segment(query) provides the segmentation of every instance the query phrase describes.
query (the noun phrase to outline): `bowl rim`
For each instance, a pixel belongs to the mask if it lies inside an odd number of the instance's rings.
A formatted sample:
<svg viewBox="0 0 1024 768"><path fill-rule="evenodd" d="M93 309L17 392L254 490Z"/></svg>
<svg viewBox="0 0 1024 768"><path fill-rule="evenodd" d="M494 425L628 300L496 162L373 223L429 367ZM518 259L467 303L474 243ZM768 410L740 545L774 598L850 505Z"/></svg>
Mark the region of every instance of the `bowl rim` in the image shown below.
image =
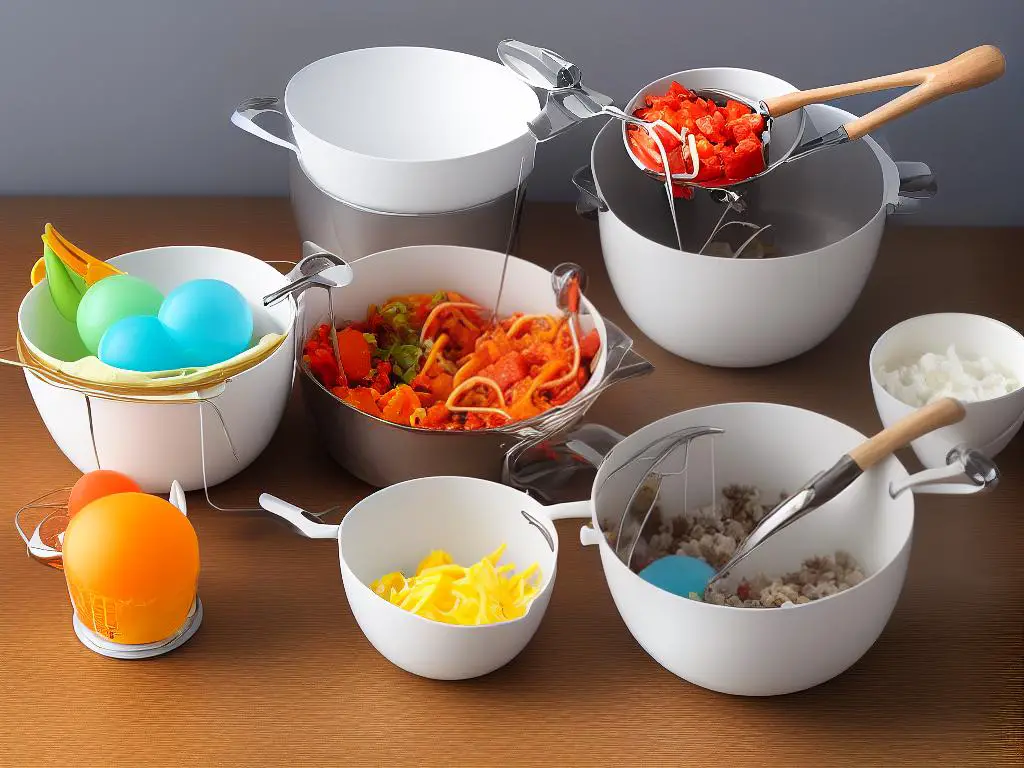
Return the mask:
<svg viewBox="0 0 1024 768"><path fill-rule="evenodd" d="M434 475L410 479L374 490L349 509L339 526L337 535L339 564L343 577L347 571L360 589L390 608L404 615L433 626L449 627L459 630L480 630L503 631L508 627L524 622L530 618L538 601L552 593L557 572L558 556L560 549L559 536L554 522L545 515L535 516L547 525L552 539L551 568L549 572L541 572L542 586L528 605L522 616L490 624L476 625L447 624L407 611L376 594L362 579L357 576L345 560L342 552L344 523L349 519L349 514L373 496L388 493L391 489L412 484L442 481L446 482L455 481L461 483L500 488L509 494L519 493L525 497L532 508L544 507L523 492L510 486L481 478L453 475ZM545 605L538 620L542 619L546 609Z"/></svg>
<svg viewBox="0 0 1024 768"><path fill-rule="evenodd" d="M912 325L932 321L938 318L957 318L966 319L970 322L986 323L1008 329L1016 338L1024 351L1024 334L1003 321L987 316L973 313L953 312L934 312L909 317L893 325L880 335L873 344L868 354L868 363L870 378L874 390L882 396L912 411L916 406L906 403L886 389L878 377L877 373L879 349L883 342L888 341ZM1017 389L994 398L962 403L965 408L991 403L1003 403L1018 399L1024 394L1024 382L1019 382Z"/></svg>
<svg viewBox="0 0 1024 768"><path fill-rule="evenodd" d="M224 247L200 244L188 244L186 245L164 245L130 251L112 256L104 261L115 263L123 257L147 254L157 251L184 249L201 249L218 251L244 257L260 263L280 274L283 286L286 282L286 276L275 269L271 263L247 253ZM298 316L297 305L293 298L287 302L288 315L279 334L282 338L282 343L268 355L254 364L231 376L223 382L224 385L259 368L273 359L286 347L289 339L293 334ZM39 348L27 335L22 326L22 319L29 297L37 290L48 290L45 278L33 286L22 296L17 315L17 332L32 351L38 354ZM49 386L56 386L33 371L30 371L43 383Z"/></svg>
<svg viewBox="0 0 1024 768"><path fill-rule="evenodd" d="M908 490L909 498L909 526L907 535L895 555L857 584L846 590L802 604L791 603L771 609L724 605L720 605L677 595L647 582L623 563L615 554L602 531L595 506L592 502L592 523L599 535L598 545L602 554L602 568L604 571L606 559L613 561L613 565L646 586L670 597L697 606L696 610L713 609L725 609L747 613L773 615L778 612L785 612L801 609L808 609L854 591L878 578L894 566L906 555L912 544L915 519L915 501L912 491ZM682 414L715 409L737 410L754 408L778 411L802 412L852 431L862 440L868 439L860 431L843 422L821 413L789 404L760 401L733 401L720 403L714 403L674 413L661 418L628 435L627 439L653 426L678 417ZM909 474L896 455L891 455L876 467L880 468L889 464L894 465L904 476ZM611 592L611 582L605 570L605 578ZM608 455L607 460L622 443L618 443ZM891 500L899 504L899 498ZM902 584L897 597L902 591Z"/></svg>
<svg viewBox="0 0 1024 768"><path fill-rule="evenodd" d="M369 154L335 144L315 133L296 119L289 104L288 95L294 83L300 75L325 62L352 54L364 53L370 51L407 51L428 52L432 56L441 54L488 63L506 72L514 78L514 74L508 71L502 64L483 57L463 52L429 46L370 46L340 52L309 62L292 75L286 85L281 103L285 114L290 124L301 129L314 139L335 150L367 160L384 164L399 166L419 165L425 166L473 160L484 155L495 153L529 138L535 148L536 143L527 123L523 124L521 132L512 139L488 148L471 153L425 159L392 158ZM535 91L525 83L521 83L523 87L532 94L537 106L536 112L541 113L543 106ZM302 147L298 147L300 155Z"/></svg>

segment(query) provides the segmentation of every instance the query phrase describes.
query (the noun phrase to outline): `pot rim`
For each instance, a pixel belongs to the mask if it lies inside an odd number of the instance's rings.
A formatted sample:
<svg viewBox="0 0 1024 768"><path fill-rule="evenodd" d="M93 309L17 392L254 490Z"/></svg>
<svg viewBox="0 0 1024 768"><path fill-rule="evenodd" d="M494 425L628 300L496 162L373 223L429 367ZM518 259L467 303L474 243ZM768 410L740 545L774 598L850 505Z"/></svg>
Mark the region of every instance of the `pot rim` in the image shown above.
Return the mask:
<svg viewBox="0 0 1024 768"><path fill-rule="evenodd" d="M410 165L427 166L472 160L488 154L492 154L521 142L525 138L529 139L532 147L536 147L536 142L525 120L520 134L509 140L485 149L470 153L437 158L420 159L389 158L365 153L335 144L321 137L306 127L295 117L289 104L289 92L298 77L312 68L330 60L368 51L429 51L431 55L441 54L461 57L491 64L503 71L508 71L499 62L459 51L427 46L369 46L336 53L310 62L293 74L286 85L281 103L294 135L294 128L298 127L310 137L336 151L370 161L397 166L406 166ZM528 89L537 103L537 114L543 107L535 91L523 82L523 88Z"/></svg>
<svg viewBox="0 0 1024 768"><path fill-rule="evenodd" d="M613 220L648 245L666 251L678 259L712 259L724 269L771 269L773 263L820 258L824 252L848 241L875 226L880 219L884 220L888 215L887 208L898 198L899 172L895 162L870 135L861 138L875 153L882 177L882 198L877 212L860 227L841 239L812 250L764 259L719 258L683 251L664 245L641 234L616 215L613 209L605 203L604 209L598 212L599 220ZM829 110L846 119L853 119L855 115L828 105L810 105L804 109L810 114L813 109ZM596 169L595 150L598 138L591 147L590 162L597 191L601 196L601 183ZM610 122L602 128L598 135L609 129Z"/></svg>

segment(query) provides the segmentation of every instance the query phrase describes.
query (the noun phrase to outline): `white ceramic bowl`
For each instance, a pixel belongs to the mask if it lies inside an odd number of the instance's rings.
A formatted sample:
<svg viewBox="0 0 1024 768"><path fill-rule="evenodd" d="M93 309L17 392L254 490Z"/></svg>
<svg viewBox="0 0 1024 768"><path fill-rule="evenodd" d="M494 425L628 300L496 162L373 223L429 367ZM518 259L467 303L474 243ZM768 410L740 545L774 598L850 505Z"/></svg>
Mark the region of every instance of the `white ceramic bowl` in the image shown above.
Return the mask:
<svg viewBox="0 0 1024 768"><path fill-rule="evenodd" d="M752 185L758 199L747 219L759 225L775 223L777 237L791 255L760 259L731 259L697 254L723 209L703 191L695 191L695 199L677 203L686 252L679 251L662 187L636 169L622 143L620 126L608 124L594 142L591 165L600 205L598 216L602 252L615 293L632 321L655 343L674 354L701 364L728 367L748 367L774 364L807 352L830 336L852 310L872 270L888 213L909 207L900 195L900 169L870 137L784 165ZM808 119L818 133L833 130L853 115L825 105L807 108ZM686 83L686 72L676 77Z"/></svg>
<svg viewBox="0 0 1024 768"><path fill-rule="evenodd" d="M259 502L269 511L288 520L305 535L314 538L338 538L342 581L353 616L370 643L393 664L413 674L440 680L459 680L485 675L512 661L532 639L548 606L556 574L558 539L556 530L542 507L522 491L478 478L435 476L402 482L371 494L349 510L340 526L328 526L299 516L296 509L264 495ZM538 593L523 617L490 625L464 626L435 622L399 608L371 591L370 583L395 570L411 576L421 560L433 550L444 549L457 564L469 567L504 544L508 545L500 564L515 564L517 572L537 562L541 573Z"/></svg>
<svg viewBox="0 0 1024 768"><path fill-rule="evenodd" d="M615 531L631 492L651 464L640 461L618 471L630 457L654 441L687 427L714 426L726 429L713 443L707 438L691 443L687 475L666 478L658 502L666 512L707 504L723 486L736 483L757 485L768 499L783 491L793 492L865 439L864 434L825 416L790 406L761 403L730 403L695 409L666 417L627 437L607 455L595 479L594 525L580 532L585 544L597 544L609 588L625 624L642 647L661 665L680 677L708 689L731 694L761 696L786 694L821 684L848 669L869 650L884 629L901 592L910 553L914 518L914 498L910 492L890 497L890 483L908 480L907 472L895 457L889 457L834 499L766 542L736 568L736 578L762 572L772 577L797 569L805 558L844 550L855 556L869 577L847 591L808 604L774 609L750 609L719 606L678 597L649 584L625 566L596 527ZM718 488L711 488L712 460Z"/></svg>
<svg viewBox="0 0 1024 768"><path fill-rule="evenodd" d="M869 374L876 406L883 425L888 426L913 411L914 407L903 402L884 389L878 373L881 366L888 368L913 363L927 352L944 354L950 345L954 345L959 358L975 359L984 356L1007 369L1020 382L1024 382L1024 335L998 320L978 315L958 313L936 313L911 318L892 327L877 340L869 354ZM990 400L965 404L966 416L960 423L936 431L913 442L911 447L923 465L929 468L946 466L946 455L955 446L964 445L978 450L992 458L1002 451L1018 432L1024 422L1024 387Z"/></svg>
<svg viewBox="0 0 1024 768"><path fill-rule="evenodd" d="M266 99L258 110L241 105L231 118L235 125L259 137L296 152L314 183L349 204L380 212L403 213L434 213L456 211L489 202L516 188L522 163L522 179L532 172L536 143L526 124L537 115L541 107L534 91L499 63L459 52L421 47L376 47L345 52L313 62L292 77L285 90L283 111L274 99ZM272 135L251 121L261 110L286 113L295 142Z"/></svg>
<svg viewBox="0 0 1024 768"><path fill-rule="evenodd" d="M229 282L245 295L254 314L254 337L277 332L288 337L270 356L219 386L173 402L123 402L60 387L26 370L26 380L39 413L58 447L82 473L101 468L118 470L134 478L146 492L162 493L176 478L187 491L204 487L202 452L205 452L206 485L213 486L244 470L265 449L279 424L293 382L294 360L293 338L294 303L285 301L269 309L263 308L262 297L285 284L285 277L268 264L240 252L205 246L169 246L128 253L109 259L121 269L150 282L164 293L191 279L210 278ZM44 280L29 291L18 310L19 329L29 348L70 362L87 355L74 326L56 311ZM195 402L200 395L209 402Z"/></svg>

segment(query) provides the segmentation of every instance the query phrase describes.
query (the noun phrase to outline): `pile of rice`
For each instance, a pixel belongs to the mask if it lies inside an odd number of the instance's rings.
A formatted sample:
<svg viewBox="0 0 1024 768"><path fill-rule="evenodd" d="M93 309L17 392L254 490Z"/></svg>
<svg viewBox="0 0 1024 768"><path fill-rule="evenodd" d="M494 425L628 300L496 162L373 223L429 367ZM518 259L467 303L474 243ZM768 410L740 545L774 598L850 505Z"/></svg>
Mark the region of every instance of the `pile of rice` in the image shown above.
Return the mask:
<svg viewBox="0 0 1024 768"><path fill-rule="evenodd" d="M763 502L761 491L752 486L732 485L723 489L720 504L689 510L681 515L665 517L656 505L635 550L634 567L638 572L655 560L673 553L698 557L717 569L725 565L752 529L786 494ZM719 605L750 608L777 608L787 603L803 604L844 591L863 581L866 576L852 555L838 550L832 555L808 558L798 570L773 578L760 575L731 586L718 581L709 591L706 601Z"/></svg>
<svg viewBox="0 0 1024 768"><path fill-rule="evenodd" d="M972 359L960 357L957 353L954 345L950 345L945 354L927 353L911 364L889 368L882 364L876 371L880 382L885 390L908 406L920 407L944 397L952 397L966 403L992 399L1008 394L1020 388L1021 384L1012 374L986 357Z"/></svg>

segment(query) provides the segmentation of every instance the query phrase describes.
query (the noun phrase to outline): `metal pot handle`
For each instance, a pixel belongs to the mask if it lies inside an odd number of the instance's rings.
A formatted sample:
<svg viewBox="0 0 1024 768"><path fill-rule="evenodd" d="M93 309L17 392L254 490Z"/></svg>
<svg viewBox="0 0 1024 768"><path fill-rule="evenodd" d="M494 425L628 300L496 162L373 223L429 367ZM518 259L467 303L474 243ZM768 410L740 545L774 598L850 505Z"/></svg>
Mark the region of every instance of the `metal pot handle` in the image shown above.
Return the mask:
<svg viewBox="0 0 1024 768"><path fill-rule="evenodd" d="M271 112L286 116L277 97L254 97L244 101L236 107L230 118L232 124L253 135L267 142L286 148L299 156L299 150L295 144L268 131L258 125L255 121L257 117L265 112Z"/></svg>
<svg viewBox="0 0 1024 768"><path fill-rule="evenodd" d="M580 217L590 220L596 220L599 212L607 211L608 207L599 195L591 166L587 165L576 170L572 176L572 182L580 193L576 203L576 212Z"/></svg>
<svg viewBox="0 0 1024 768"><path fill-rule="evenodd" d="M928 165L922 162L908 161L895 161L899 175L900 184L896 199L890 203L890 212L899 215L914 213L921 207L921 200L929 199L937 194L938 188L936 177Z"/></svg>
<svg viewBox="0 0 1024 768"><path fill-rule="evenodd" d="M922 471L899 481L890 482L889 494L894 499L907 490L911 490L916 493L951 495L964 495L990 491L998 485L1000 473L994 462L986 455L975 449L964 446L959 446L952 449L947 456L947 466ZM957 479L961 482L945 483L940 481Z"/></svg>

